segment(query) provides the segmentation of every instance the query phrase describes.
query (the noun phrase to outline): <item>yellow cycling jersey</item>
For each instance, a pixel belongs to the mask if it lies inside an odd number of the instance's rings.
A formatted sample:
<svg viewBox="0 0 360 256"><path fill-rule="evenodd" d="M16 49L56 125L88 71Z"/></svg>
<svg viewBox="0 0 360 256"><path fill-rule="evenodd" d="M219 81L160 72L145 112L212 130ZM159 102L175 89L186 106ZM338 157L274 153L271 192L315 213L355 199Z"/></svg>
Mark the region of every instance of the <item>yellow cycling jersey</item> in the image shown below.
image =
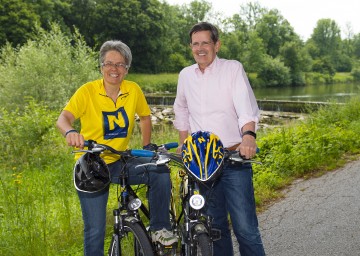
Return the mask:
<svg viewBox="0 0 360 256"><path fill-rule="evenodd" d="M103 79L99 79L85 84L80 87L71 98L64 110L71 112L76 119L80 119L81 127L80 133L84 136L85 140L93 140L99 143L106 144L118 150L126 150L135 124L135 113L139 116L149 116L151 112L144 95L139 85L132 81L124 80L120 87L121 92L116 102L106 95ZM106 163L110 163L115 161L120 157L108 154L102 156ZM81 154L76 154L75 158L78 159Z"/></svg>

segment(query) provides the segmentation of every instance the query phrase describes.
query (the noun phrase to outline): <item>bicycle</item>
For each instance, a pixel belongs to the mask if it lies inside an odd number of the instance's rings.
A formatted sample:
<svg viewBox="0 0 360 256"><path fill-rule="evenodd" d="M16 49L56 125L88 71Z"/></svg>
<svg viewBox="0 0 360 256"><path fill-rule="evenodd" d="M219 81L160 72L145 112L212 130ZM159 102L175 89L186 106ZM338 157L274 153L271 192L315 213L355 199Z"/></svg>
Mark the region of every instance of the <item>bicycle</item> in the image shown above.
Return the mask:
<svg viewBox="0 0 360 256"><path fill-rule="evenodd" d="M164 250L170 248L161 248L162 251L158 251L160 247L152 243L150 236L139 214L139 208L143 213L150 220L150 213L148 209L137 195L134 189L127 183L127 171L122 171L120 177L119 183L120 193L117 197L118 199L118 208L113 210L114 220L113 233L112 238L108 252L108 256L134 255L145 256L151 256L156 254L163 255ZM111 147L103 144L99 144L90 140L85 142L85 147L89 148L86 150L76 150L72 152L87 152L93 154L99 155L107 150L113 154L120 155L122 160L126 163L130 158L137 157L154 157L156 153L146 150L132 150L118 151ZM160 146L157 148L169 149L177 147L178 143L168 143ZM156 165L166 164L171 159L158 159Z"/></svg>
<svg viewBox="0 0 360 256"><path fill-rule="evenodd" d="M202 211L206 200L203 195L201 195L199 187L200 183L211 187L213 183L220 174L221 176L221 169L218 170L219 173L214 173L214 178L206 181L195 175L185 168L181 155L164 151L159 153L157 157L168 158L172 161L169 163L176 166L179 168L178 172L181 179L179 187L181 204L181 210L180 215L175 217L174 230L178 232L181 244L180 255L185 256L197 256L195 255L209 256L213 254L212 242L221 238L221 231L212 227L212 219ZM240 156L238 151L229 151L225 149L224 152L224 161L230 161L239 162L243 164L250 163L260 163L253 160L245 159Z"/></svg>

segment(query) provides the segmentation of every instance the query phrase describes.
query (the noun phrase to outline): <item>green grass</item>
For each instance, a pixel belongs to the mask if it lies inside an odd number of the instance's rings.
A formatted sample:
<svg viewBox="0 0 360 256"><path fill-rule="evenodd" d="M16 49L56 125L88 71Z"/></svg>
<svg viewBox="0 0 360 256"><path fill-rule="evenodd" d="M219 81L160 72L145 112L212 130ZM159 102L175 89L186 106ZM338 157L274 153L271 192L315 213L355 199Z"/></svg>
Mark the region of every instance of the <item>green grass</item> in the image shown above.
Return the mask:
<svg viewBox="0 0 360 256"><path fill-rule="evenodd" d="M166 92L168 92L175 93L176 91L178 75L177 73L173 73L151 74L132 74L130 73L127 77L128 80L130 80L134 81L139 84L142 89L145 93Z"/></svg>
<svg viewBox="0 0 360 256"><path fill-rule="evenodd" d="M349 83L354 82L354 78L352 77L350 73L346 72L341 72L343 73L336 73L333 79L334 79L334 83Z"/></svg>

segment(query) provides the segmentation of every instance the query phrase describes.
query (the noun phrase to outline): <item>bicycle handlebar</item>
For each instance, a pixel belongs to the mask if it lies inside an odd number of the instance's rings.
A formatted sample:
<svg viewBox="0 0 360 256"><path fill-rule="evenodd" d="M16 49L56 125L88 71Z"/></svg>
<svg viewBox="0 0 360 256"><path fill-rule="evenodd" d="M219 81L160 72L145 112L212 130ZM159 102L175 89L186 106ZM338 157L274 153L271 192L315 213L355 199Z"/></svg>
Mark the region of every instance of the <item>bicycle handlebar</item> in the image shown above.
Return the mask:
<svg viewBox="0 0 360 256"><path fill-rule="evenodd" d="M178 143L177 142L173 142L160 145L156 145L158 149L157 148L157 152L152 151L148 150L140 149L131 149L123 151L119 151L115 149L110 146L104 144L100 144L95 141L91 140L86 140L83 146L88 148L88 150L78 150L75 152L89 152L93 153L102 152L106 150L118 155L125 156L146 157L154 157L158 154L157 153L165 150L166 151L170 149L176 148L178 147Z"/></svg>
<svg viewBox="0 0 360 256"><path fill-rule="evenodd" d="M157 150L153 151L141 149L132 149L121 151L116 150L110 146L103 144L96 143L96 141L88 140L84 144L89 150L78 150L75 152L88 152L95 153L99 152L100 153L106 150L118 155L122 156L126 156L131 157L129 156L140 157L158 157L156 163L146 163L139 166L154 165L162 165L167 163L175 159L178 163L181 159L181 155L179 155L179 160L176 156L177 154L170 156L167 151L170 149L177 148L179 143L173 142L157 145ZM260 164L262 163L251 159L246 159L239 155L239 151L231 151L225 150L224 155L224 159L241 163L255 163ZM259 148L257 148L256 153L259 153Z"/></svg>
<svg viewBox="0 0 360 256"><path fill-rule="evenodd" d="M176 148L180 145L176 142L169 142L171 143L167 143L159 146L157 147L161 147L159 148L163 147L167 150L174 149L172 148Z"/></svg>

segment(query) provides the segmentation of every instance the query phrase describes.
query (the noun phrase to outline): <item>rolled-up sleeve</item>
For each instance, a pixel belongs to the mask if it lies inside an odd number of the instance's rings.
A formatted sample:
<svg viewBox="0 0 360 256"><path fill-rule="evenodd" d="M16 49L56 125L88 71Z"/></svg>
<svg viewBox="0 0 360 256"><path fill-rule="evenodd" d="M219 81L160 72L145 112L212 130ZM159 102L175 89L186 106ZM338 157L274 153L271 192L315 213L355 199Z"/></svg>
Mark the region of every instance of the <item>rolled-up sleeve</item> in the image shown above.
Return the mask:
<svg viewBox="0 0 360 256"><path fill-rule="evenodd" d="M255 129L257 130L260 117L260 113L256 99L248 79L244 69L240 63L239 67L241 70L235 73L237 74L233 86L233 91L234 89L233 98L234 104L238 118L238 122L240 133L242 127L246 124L250 122L255 122Z"/></svg>

